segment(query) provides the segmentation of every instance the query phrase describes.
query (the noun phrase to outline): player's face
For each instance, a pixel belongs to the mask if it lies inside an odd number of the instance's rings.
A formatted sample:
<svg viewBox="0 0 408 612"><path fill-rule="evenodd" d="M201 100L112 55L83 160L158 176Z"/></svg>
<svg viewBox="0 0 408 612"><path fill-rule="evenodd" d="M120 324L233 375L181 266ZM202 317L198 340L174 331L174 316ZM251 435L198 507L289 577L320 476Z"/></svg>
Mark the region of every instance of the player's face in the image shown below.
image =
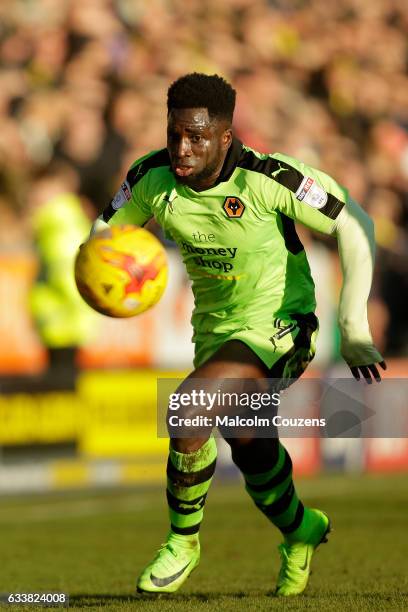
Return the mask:
<svg viewBox="0 0 408 612"><path fill-rule="evenodd" d="M168 115L167 147L170 157L172 170L178 181L197 191L201 191L212 186L220 174L224 160L232 139L232 132L227 122L216 118L210 118L206 108L193 108L189 109L173 109Z"/></svg>

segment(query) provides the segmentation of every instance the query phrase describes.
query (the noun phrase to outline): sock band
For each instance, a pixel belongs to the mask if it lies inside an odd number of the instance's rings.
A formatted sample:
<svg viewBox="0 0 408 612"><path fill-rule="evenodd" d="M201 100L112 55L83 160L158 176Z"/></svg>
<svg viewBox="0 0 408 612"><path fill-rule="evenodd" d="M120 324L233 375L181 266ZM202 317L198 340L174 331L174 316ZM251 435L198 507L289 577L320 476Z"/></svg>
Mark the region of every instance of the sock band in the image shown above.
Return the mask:
<svg viewBox="0 0 408 612"><path fill-rule="evenodd" d="M166 491L167 499L168 504L170 509L180 514L189 515L202 509L205 503L207 493L192 500L181 500L177 498L167 489Z"/></svg>
<svg viewBox="0 0 408 612"><path fill-rule="evenodd" d="M175 485L187 487L202 484L211 478L215 470L216 460L215 460L209 465L202 469L197 471L185 472L179 470L173 465L172 458L172 453L171 450L167 465L167 476ZM191 453L192 456L195 453Z"/></svg>
<svg viewBox="0 0 408 612"><path fill-rule="evenodd" d="M295 490L292 480L289 485L284 492L280 498L270 504L263 505L259 503L256 503L257 507L269 518L271 519L285 512L289 506L295 494Z"/></svg>
<svg viewBox="0 0 408 612"><path fill-rule="evenodd" d="M294 532L301 525L304 515L304 507L302 503L303 502L298 501L298 506L294 520L289 525L280 527L281 532L285 534L290 534Z"/></svg>
<svg viewBox="0 0 408 612"><path fill-rule="evenodd" d="M256 484L248 483L248 486L254 491L258 492L262 492L267 491L276 487L282 483L292 472L292 462L290 456L284 448L284 461L283 465L279 471L267 481L261 484Z"/></svg>
<svg viewBox="0 0 408 612"><path fill-rule="evenodd" d="M200 523L198 524L198 528L196 525L194 526L183 528L178 527L172 523L171 523L170 527L173 532L179 535L185 535L183 536L193 535L199 532Z"/></svg>

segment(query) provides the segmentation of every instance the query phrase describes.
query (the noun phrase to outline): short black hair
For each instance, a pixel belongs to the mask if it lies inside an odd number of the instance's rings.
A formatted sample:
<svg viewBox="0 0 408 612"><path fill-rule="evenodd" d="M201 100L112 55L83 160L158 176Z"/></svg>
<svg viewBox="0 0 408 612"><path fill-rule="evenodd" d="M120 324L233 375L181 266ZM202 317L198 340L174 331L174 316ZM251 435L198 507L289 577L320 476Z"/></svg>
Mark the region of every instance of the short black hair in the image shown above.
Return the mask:
<svg viewBox="0 0 408 612"><path fill-rule="evenodd" d="M188 108L207 108L210 117L216 117L226 119L232 123L233 114L235 106L236 92L228 82L223 78L216 74L210 75L194 72L181 77L171 84L168 90L167 103L168 113L173 109Z"/></svg>

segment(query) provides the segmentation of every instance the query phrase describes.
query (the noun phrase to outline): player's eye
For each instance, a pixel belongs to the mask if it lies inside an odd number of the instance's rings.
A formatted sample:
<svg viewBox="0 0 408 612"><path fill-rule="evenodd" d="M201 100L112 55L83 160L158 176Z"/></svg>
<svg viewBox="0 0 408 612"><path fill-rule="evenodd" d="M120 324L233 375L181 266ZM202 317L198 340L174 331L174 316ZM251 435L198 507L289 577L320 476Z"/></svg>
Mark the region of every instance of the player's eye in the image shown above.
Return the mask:
<svg viewBox="0 0 408 612"><path fill-rule="evenodd" d="M202 138L202 136L198 134L194 135L192 135L190 139L194 144L197 144L201 142Z"/></svg>

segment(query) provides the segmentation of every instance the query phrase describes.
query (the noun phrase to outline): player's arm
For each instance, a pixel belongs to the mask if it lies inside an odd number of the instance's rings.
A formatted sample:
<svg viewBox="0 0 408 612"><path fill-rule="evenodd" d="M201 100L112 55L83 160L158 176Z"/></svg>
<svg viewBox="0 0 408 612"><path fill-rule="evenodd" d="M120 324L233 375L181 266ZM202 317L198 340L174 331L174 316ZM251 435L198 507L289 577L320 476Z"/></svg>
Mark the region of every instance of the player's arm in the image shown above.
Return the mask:
<svg viewBox="0 0 408 612"><path fill-rule="evenodd" d="M279 188L275 206L284 213L312 229L336 236L343 275L343 281L339 304L338 319L341 336L341 353L357 380L361 373L368 382L381 379L376 365L386 368L385 362L373 343L367 316L367 303L371 286L374 266L375 250L374 225L371 219L359 205L350 198L347 191L326 174L298 162L286 156L278 155L277 158L284 170L276 175L283 189Z"/></svg>
<svg viewBox="0 0 408 612"><path fill-rule="evenodd" d="M367 303L371 287L375 257L375 248L374 225L372 220L360 206L349 197L347 202L338 216L335 225L335 232L342 269L343 281L339 304L338 319L341 335L341 351L344 358L350 367L354 377L358 380L361 374L370 382L371 377L378 381L381 379L376 363L386 370L386 365L381 355L373 344L367 317Z"/></svg>
<svg viewBox="0 0 408 612"><path fill-rule="evenodd" d="M143 170L143 161L147 158L143 158L133 164L128 173L125 180L109 204L103 212L94 222L91 229L91 235L113 225L123 225L127 224L141 226L145 225L152 216L151 208L147 201L145 179L146 171Z"/></svg>

